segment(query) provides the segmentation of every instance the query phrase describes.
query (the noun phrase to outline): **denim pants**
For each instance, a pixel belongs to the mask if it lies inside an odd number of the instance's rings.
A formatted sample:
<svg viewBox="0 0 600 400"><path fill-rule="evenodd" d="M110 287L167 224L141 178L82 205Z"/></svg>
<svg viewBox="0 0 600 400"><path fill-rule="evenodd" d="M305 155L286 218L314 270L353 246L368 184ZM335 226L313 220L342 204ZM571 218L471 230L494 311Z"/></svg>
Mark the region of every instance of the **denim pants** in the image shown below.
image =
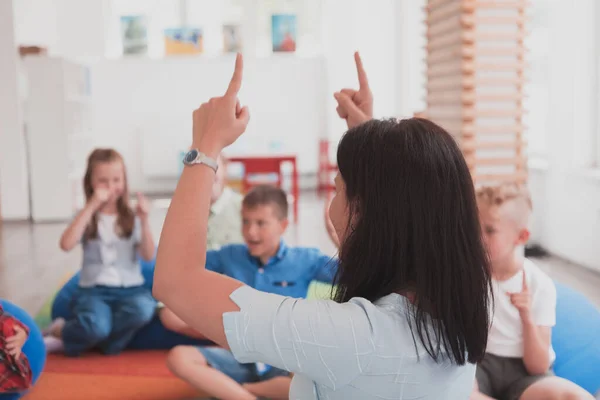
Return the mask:
<svg viewBox="0 0 600 400"><path fill-rule="evenodd" d="M66 321L62 334L64 344L65 354L69 356L77 356L87 350L97 347L105 354L116 354L124 350L138 330L150 322L155 314L156 303L149 290L141 286L129 288L97 286L89 288L79 288L74 297L72 306L74 317Z"/></svg>

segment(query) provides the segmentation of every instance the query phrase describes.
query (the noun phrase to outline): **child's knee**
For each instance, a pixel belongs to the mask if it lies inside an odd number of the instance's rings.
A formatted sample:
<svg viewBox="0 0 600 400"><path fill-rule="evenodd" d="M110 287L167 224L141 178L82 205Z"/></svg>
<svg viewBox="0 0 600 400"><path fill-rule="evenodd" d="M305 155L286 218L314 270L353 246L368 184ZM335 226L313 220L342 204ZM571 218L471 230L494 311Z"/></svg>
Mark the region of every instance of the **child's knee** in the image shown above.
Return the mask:
<svg viewBox="0 0 600 400"><path fill-rule="evenodd" d="M147 303L140 306L138 315L136 318L142 326L148 323L152 320L156 313L156 310L155 303L151 302Z"/></svg>
<svg viewBox="0 0 600 400"><path fill-rule="evenodd" d="M151 321L156 312L156 303L150 295L144 295L136 296L129 299L123 305L123 318L133 327L142 327Z"/></svg>
<svg viewBox="0 0 600 400"><path fill-rule="evenodd" d="M107 339L111 332L111 322L104 319L96 315L85 315L80 318L84 320L82 324L84 331L84 335L89 341L93 343L97 343Z"/></svg>
<svg viewBox="0 0 600 400"><path fill-rule="evenodd" d="M167 356L167 367L171 372L180 377L186 375L186 373L192 369L208 365L206 360L197 347L180 345L170 350Z"/></svg>

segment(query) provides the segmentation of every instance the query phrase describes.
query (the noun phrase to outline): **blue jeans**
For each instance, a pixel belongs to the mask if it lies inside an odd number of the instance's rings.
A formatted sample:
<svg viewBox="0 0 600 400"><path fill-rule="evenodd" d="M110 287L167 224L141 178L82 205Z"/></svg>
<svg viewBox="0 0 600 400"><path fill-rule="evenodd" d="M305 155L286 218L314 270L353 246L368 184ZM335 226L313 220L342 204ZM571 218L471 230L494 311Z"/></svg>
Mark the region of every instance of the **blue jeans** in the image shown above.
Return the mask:
<svg viewBox="0 0 600 400"><path fill-rule="evenodd" d="M243 364L238 362L230 351L219 347L199 346L198 349L202 354L210 366L228 376L240 384L264 381L279 376L289 376L290 372L273 367L267 366L267 370L261 373L255 363Z"/></svg>
<svg viewBox="0 0 600 400"><path fill-rule="evenodd" d="M127 288L98 286L90 288L79 288L74 296L72 306L74 315L73 319L67 320L62 332L65 354L69 356L77 356L87 350L97 347L105 354L116 354L124 350L138 330L151 321L155 313L156 303L149 290L142 286Z"/></svg>

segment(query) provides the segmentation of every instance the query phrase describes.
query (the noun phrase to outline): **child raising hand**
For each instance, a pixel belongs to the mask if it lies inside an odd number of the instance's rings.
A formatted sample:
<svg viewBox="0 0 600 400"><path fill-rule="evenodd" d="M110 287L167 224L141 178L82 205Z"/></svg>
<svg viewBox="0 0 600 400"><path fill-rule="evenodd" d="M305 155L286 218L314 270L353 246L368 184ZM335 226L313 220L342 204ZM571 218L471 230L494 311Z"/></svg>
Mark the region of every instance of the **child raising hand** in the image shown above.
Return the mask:
<svg viewBox="0 0 600 400"><path fill-rule="evenodd" d="M529 238L529 222L532 206L528 191L523 187L511 183L497 186L480 188L477 196L484 241L488 249L492 269L494 300L493 320L489 334L485 357L478 366L476 376L479 392L473 395L472 400L493 398L511 400L562 399L566 398L593 399L590 395L573 383L554 376L551 369L555 356L551 343L551 329L556 323L556 289L551 279L530 260L523 258L521 249Z"/></svg>

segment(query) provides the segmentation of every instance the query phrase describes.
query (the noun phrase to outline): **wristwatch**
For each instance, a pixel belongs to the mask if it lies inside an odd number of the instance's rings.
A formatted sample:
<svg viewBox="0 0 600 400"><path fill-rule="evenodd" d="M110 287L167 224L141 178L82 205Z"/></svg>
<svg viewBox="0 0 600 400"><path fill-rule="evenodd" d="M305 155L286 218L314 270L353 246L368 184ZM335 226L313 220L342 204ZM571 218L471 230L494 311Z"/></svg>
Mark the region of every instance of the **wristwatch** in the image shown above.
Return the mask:
<svg viewBox="0 0 600 400"><path fill-rule="evenodd" d="M216 172L218 168L217 161L207 156L203 153L196 149L190 149L185 155L183 159L184 164L189 166L197 164L203 164L211 168Z"/></svg>

